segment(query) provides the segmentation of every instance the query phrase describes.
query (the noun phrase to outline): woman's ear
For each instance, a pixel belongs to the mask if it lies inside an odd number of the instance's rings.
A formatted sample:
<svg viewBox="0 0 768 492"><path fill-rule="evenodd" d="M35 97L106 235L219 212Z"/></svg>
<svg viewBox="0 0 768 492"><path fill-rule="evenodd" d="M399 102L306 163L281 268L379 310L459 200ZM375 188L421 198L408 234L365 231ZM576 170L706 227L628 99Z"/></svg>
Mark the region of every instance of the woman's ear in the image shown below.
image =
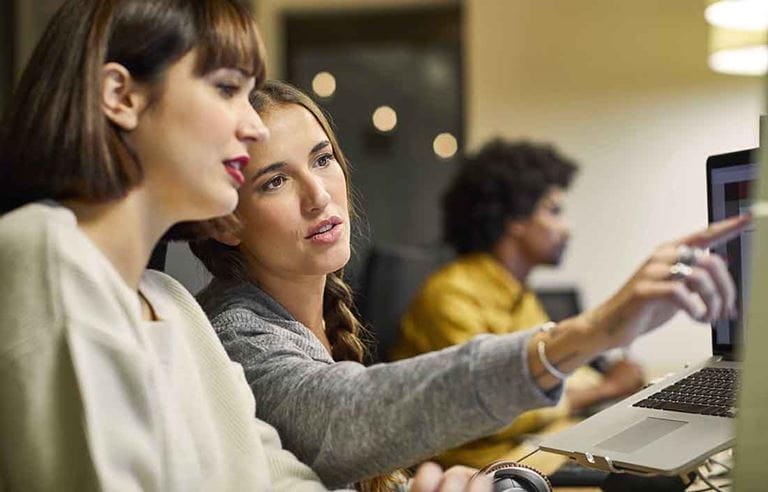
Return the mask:
<svg viewBox="0 0 768 492"><path fill-rule="evenodd" d="M241 233L243 228L241 223L234 213L225 216L212 219L204 222L203 226L208 236L224 244L235 247L241 243Z"/></svg>
<svg viewBox="0 0 768 492"><path fill-rule="evenodd" d="M132 77L130 73L123 65L110 61L103 66L101 74L101 107L107 117L116 125L126 131L130 131L136 128L142 110L146 107L148 100L147 88L142 84L137 83Z"/></svg>

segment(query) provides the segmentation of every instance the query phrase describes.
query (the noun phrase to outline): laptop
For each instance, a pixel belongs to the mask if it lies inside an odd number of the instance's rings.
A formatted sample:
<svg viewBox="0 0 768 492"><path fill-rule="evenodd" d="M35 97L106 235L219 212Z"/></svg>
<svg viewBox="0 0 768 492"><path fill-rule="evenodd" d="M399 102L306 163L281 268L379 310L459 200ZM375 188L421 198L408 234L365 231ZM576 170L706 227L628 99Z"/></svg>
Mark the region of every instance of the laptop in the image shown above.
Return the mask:
<svg viewBox="0 0 768 492"><path fill-rule="evenodd" d="M541 450L565 455L584 466L615 472L675 475L693 469L708 457L733 445L735 433L735 418L738 413L736 399L739 377L739 348L746 328L743 314L738 319L718 321L712 325L712 357L691 366L679 373L644 389L567 430L544 438L540 444ZM713 222L748 211L750 205L749 189L757 174L757 148L711 156L707 159L707 176L709 220ZM737 287L739 313L745 313L750 275L750 230L713 251L728 258L730 270Z"/></svg>

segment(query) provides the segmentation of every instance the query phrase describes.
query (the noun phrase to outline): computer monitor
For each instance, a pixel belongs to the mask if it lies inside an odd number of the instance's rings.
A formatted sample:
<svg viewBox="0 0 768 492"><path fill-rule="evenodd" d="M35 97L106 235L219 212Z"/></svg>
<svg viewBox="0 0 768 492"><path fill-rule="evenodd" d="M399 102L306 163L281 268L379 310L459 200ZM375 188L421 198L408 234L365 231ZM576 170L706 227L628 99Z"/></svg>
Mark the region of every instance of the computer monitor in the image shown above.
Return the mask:
<svg viewBox="0 0 768 492"><path fill-rule="evenodd" d="M708 200L709 222L715 222L748 212L752 203L750 192L758 171L758 148L745 150L710 156L707 161ZM751 279L751 251L753 228L749 228L734 239L713 250L727 259L730 272L738 286L737 293L738 316L733 319L720 320L712 325L713 353L729 359L739 355L736 351L743 346L743 337L746 330L745 315L749 302L749 287Z"/></svg>

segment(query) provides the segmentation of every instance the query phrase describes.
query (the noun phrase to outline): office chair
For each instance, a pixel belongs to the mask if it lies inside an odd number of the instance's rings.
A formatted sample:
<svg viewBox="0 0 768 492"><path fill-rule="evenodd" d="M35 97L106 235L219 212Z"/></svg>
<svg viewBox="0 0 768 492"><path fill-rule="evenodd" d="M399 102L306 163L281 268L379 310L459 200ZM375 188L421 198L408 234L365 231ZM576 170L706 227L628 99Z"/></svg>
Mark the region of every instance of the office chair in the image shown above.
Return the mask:
<svg viewBox="0 0 768 492"><path fill-rule="evenodd" d="M439 247L426 247L399 245L379 245L371 248L365 265L358 304L361 316L366 324L372 331L376 341L376 348L373 355L373 363L388 360L388 353L397 340L400 328L400 320L421 285L430 274L449 259L452 255L447 249Z"/></svg>
<svg viewBox="0 0 768 492"><path fill-rule="evenodd" d="M582 307L579 292L575 287L569 287L550 287L533 289L542 306L551 320L558 322L576 315L582 311Z"/></svg>
<svg viewBox="0 0 768 492"><path fill-rule="evenodd" d="M168 242L162 241L156 245L151 254L151 257L146 268L161 271L165 271L166 259L168 246Z"/></svg>

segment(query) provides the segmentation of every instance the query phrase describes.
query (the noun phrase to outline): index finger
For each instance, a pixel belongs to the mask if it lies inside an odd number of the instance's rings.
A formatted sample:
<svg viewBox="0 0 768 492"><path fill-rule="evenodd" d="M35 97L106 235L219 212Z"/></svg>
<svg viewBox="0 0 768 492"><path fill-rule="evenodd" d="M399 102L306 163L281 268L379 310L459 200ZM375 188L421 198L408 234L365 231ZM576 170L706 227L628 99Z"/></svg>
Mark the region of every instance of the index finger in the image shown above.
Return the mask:
<svg viewBox="0 0 768 492"><path fill-rule="evenodd" d="M413 492L433 492L437 491L443 478L443 473L441 468L436 464L432 462L426 462L420 465L413 479L411 488L409 489Z"/></svg>
<svg viewBox="0 0 768 492"><path fill-rule="evenodd" d="M703 230L680 239L674 242L675 245L685 245L698 248L710 248L726 242L741 233L752 221L752 216L749 214L745 214L714 223L707 228Z"/></svg>

